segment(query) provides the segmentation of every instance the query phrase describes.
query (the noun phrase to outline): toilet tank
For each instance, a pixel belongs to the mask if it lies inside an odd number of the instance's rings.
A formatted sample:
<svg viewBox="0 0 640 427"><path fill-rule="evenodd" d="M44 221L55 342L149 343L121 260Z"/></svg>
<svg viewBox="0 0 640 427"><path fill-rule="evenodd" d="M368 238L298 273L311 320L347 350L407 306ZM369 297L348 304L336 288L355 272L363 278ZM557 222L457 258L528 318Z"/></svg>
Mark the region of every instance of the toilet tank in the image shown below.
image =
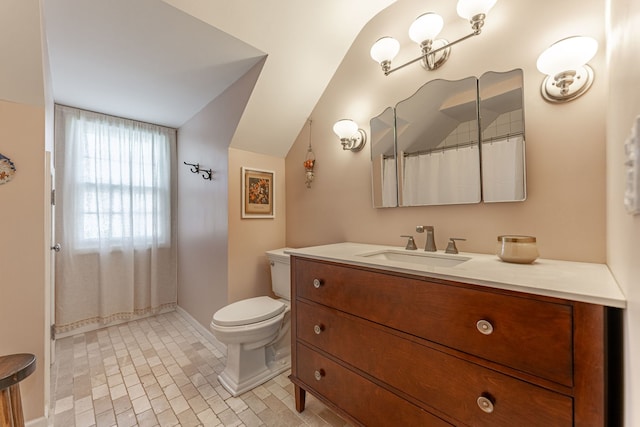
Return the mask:
<svg viewBox="0 0 640 427"><path fill-rule="evenodd" d="M266 253L270 263L272 287L273 292L278 296L287 300L290 300L291 295L290 264L290 255L285 253L288 248L284 248L268 251Z"/></svg>

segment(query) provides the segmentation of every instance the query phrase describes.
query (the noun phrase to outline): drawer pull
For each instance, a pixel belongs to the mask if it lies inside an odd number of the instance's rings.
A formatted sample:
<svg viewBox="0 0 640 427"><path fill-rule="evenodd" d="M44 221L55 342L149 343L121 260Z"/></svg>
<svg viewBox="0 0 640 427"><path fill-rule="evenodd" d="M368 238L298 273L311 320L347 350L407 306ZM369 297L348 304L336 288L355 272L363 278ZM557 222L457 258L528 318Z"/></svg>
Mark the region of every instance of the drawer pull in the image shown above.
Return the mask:
<svg viewBox="0 0 640 427"><path fill-rule="evenodd" d="M485 396L479 396L477 400L477 404L480 409L486 413L492 413L494 410L494 405L491 399Z"/></svg>
<svg viewBox="0 0 640 427"><path fill-rule="evenodd" d="M316 289L320 288L323 284L323 281L321 279L317 279L317 278L313 280L313 285Z"/></svg>
<svg viewBox="0 0 640 427"><path fill-rule="evenodd" d="M320 381L325 375L325 373L323 369L319 369L321 370L317 370L314 372L314 376L317 381Z"/></svg>
<svg viewBox="0 0 640 427"><path fill-rule="evenodd" d="M325 328L324 325L320 324L318 326L318 324L314 326L314 333L318 335L322 333L320 332L323 332Z"/></svg>
<svg viewBox="0 0 640 427"><path fill-rule="evenodd" d="M491 335L494 329L492 325L489 321L482 319L484 320L479 320L476 325L477 328L479 332L485 335Z"/></svg>

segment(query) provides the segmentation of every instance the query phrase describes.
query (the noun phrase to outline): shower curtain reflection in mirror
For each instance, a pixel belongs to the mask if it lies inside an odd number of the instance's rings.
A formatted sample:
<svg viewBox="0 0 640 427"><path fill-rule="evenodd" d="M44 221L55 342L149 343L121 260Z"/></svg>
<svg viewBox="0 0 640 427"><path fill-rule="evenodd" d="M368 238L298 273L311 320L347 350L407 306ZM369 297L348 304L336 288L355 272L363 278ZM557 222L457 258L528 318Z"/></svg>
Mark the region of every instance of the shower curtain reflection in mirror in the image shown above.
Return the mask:
<svg viewBox="0 0 640 427"><path fill-rule="evenodd" d="M176 133L173 129L56 105L55 120L56 170L61 171L57 175L57 205L56 232L64 249L56 257L56 334L89 330L146 315L174 309L177 301L177 272L175 228L175 177Z"/></svg>

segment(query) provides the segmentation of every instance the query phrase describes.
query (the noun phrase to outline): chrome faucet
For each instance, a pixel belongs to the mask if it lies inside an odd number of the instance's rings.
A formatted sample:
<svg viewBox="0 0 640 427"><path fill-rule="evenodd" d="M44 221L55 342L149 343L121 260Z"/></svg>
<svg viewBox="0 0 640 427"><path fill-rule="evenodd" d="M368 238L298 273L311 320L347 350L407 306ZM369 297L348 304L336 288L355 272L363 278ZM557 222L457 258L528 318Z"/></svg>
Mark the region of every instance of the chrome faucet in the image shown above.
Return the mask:
<svg viewBox="0 0 640 427"><path fill-rule="evenodd" d="M415 232L422 233L426 231L426 236L425 251L436 252L437 250L435 243L434 230L434 226L424 226L418 225Z"/></svg>

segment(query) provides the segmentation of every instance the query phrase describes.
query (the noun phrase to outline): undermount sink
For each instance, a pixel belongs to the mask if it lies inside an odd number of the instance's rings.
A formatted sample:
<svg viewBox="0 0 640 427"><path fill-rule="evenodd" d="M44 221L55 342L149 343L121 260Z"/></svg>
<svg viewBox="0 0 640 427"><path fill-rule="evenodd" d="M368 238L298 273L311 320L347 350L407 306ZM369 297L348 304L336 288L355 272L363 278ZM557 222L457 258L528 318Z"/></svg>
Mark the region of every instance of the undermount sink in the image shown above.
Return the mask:
<svg viewBox="0 0 640 427"><path fill-rule="evenodd" d="M454 267L471 259L472 258L457 255L439 254L427 252L419 251L412 252L400 250L389 249L387 250L381 250L367 253L357 254L360 256L371 259L402 262L403 263L442 267Z"/></svg>

